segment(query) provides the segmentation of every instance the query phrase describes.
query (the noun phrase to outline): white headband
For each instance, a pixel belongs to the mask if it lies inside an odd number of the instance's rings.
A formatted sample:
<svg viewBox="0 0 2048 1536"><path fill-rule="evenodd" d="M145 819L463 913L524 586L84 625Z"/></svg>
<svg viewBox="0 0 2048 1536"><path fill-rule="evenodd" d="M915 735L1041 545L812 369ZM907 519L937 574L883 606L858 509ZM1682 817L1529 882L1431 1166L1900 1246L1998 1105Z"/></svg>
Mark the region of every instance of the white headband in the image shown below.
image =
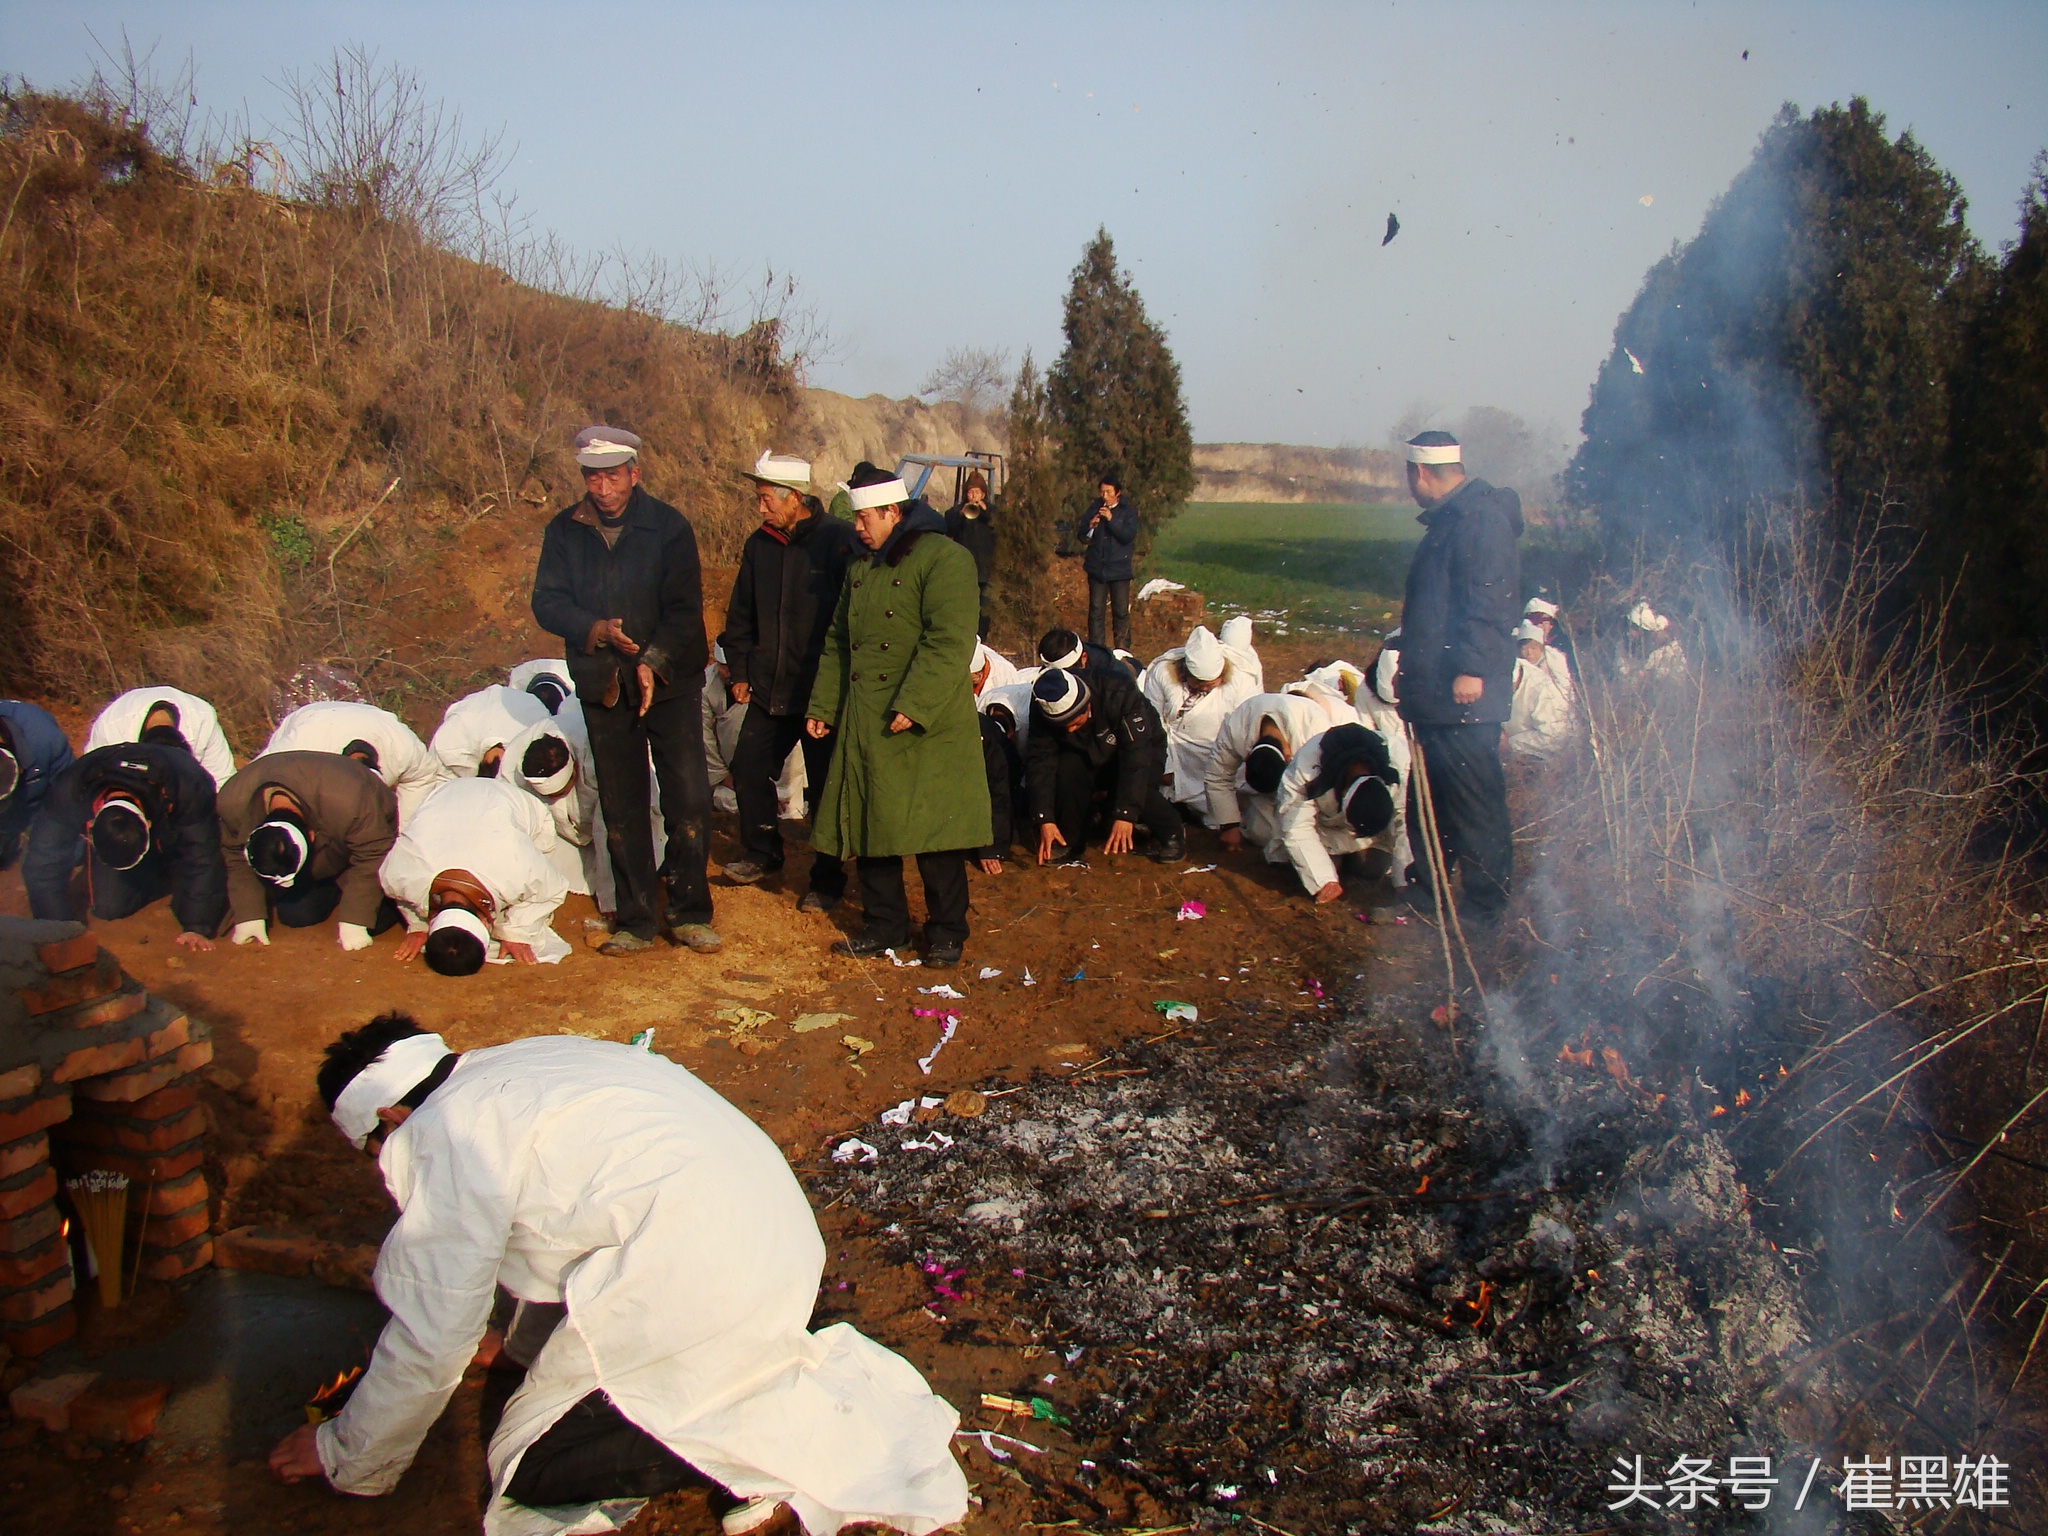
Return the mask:
<svg viewBox="0 0 2048 1536"><path fill-rule="evenodd" d="M856 488L849 488L850 508L856 512L894 504L907 502L910 498L907 486L900 478L894 478L880 483Z"/></svg>
<svg viewBox="0 0 2048 1536"><path fill-rule="evenodd" d="M432 919L429 926L429 934L449 928L456 928L471 934L488 947L491 941L491 933L487 924L474 913L466 908L450 906L441 909Z"/></svg>
<svg viewBox="0 0 2048 1536"><path fill-rule="evenodd" d="M259 872L259 877L274 885L287 886L295 882L310 856L309 844L303 832L289 822L271 821L263 824L274 826L285 833L298 854L298 861L291 873L284 875L272 875Z"/></svg>
<svg viewBox="0 0 2048 1536"><path fill-rule="evenodd" d="M1073 649L1061 657L1044 659L1046 665L1063 670L1070 669L1081 664L1086 654L1084 645L1077 639Z"/></svg>
<svg viewBox="0 0 2048 1536"><path fill-rule="evenodd" d="M1411 443L1405 445L1408 462L1420 465L1435 465L1461 463L1462 451L1459 444L1423 445Z"/></svg>
<svg viewBox="0 0 2048 1536"><path fill-rule="evenodd" d="M405 1037L390 1044L378 1059L357 1072L337 1098L330 1118L358 1150L364 1149L368 1136L378 1128L378 1109L398 1105L405 1095L430 1075L449 1050L439 1033Z"/></svg>
<svg viewBox="0 0 2048 1536"><path fill-rule="evenodd" d="M519 770L525 781L534 792L543 796L552 796L567 788L573 779L575 767L575 758L573 749L561 768L546 777L537 778L525 773L523 765ZM558 731L546 731L535 737L535 741L551 737L563 741L567 747L567 739Z"/></svg>

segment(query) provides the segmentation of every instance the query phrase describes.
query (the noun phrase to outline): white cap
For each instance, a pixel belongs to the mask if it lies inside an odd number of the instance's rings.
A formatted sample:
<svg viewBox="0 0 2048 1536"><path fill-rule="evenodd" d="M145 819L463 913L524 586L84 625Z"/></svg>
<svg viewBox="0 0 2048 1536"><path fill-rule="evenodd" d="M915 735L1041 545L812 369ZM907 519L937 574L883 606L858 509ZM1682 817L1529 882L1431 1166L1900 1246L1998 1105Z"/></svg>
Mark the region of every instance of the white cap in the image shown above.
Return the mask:
<svg viewBox="0 0 2048 1536"><path fill-rule="evenodd" d="M801 458L764 451L748 474L755 482L781 486L802 492L807 492L811 489L812 469L810 462Z"/></svg>
<svg viewBox="0 0 2048 1536"><path fill-rule="evenodd" d="M1628 622L1638 629L1651 634L1661 633L1669 628L1670 620L1652 609L1646 600L1639 600L1628 612Z"/></svg>
<svg viewBox="0 0 2048 1536"><path fill-rule="evenodd" d="M1189 676L1207 683L1221 677L1227 664L1227 659L1218 638L1205 626L1198 626L1190 633L1184 649L1183 661Z"/></svg>
<svg viewBox="0 0 2048 1536"><path fill-rule="evenodd" d="M1525 606L1524 615L1545 617L1553 619L1561 612L1557 604L1538 597L1532 597Z"/></svg>
<svg viewBox="0 0 2048 1536"><path fill-rule="evenodd" d="M910 501L910 495L906 485L899 477L880 483L862 487L849 487L849 505L854 512Z"/></svg>
<svg viewBox="0 0 2048 1536"><path fill-rule="evenodd" d="M990 659L991 653L985 643L978 639L970 659L969 670L970 675L981 671L986 666L990 665Z"/></svg>
<svg viewBox="0 0 2048 1536"><path fill-rule="evenodd" d="M631 432L600 424L593 424L582 429L576 436L576 462L584 468L604 468L621 466L636 459L641 446L641 439Z"/></svg>
<svg viewBox="0 0 2048 1536"><path fill-rule="evenodd" d="M1522 642L1534 641L1540 643L1546 643L1546 637L1543 630L1535 624L1526 620L1513 630L1513 638Z"/></svg>
<svg viewBox="0 0 2048 1536"><path fill-rule="evenodd" d="M1222 626L1219 638L1226 647L1249 648L1255 636L1251 619L1245 615L1238 615L1227 620Z"/></svg>
<svg viewBox="0 0 2048 1536"><path fill-rule="evenodd" d="M364 1148L369 1135L378 1127L377 1110L398 1105L405 1095L427 1078L449 1052L443 1037L436 1033L404 1037L391 1043L377 1059L360 1070L341 1091L331 1113L332 1120L360 1151Z"/></svg>

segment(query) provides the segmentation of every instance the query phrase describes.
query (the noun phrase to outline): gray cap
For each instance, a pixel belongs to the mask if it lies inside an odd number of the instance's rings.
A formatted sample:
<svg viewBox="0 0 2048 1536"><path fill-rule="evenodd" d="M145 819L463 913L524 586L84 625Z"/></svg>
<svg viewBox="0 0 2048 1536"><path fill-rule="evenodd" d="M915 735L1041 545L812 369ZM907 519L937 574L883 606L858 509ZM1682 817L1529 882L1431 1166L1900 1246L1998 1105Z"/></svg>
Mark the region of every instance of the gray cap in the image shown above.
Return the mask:
<svg viewBox="0 0 2048 1536"><path fill-rule="evenodd" d="M601 424L592 424L582 429L575 439L577 464L586 468L607 468L619 466L634 461L641 447L641 439L635 434L626 430Z"/></svg>

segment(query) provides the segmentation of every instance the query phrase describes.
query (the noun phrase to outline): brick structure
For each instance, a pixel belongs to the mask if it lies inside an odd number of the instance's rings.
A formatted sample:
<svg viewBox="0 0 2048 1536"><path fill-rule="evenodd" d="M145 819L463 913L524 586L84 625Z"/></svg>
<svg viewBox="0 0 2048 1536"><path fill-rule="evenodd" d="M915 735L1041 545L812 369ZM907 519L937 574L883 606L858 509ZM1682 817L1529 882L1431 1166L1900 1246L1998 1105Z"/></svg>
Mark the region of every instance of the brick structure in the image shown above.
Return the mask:
<svg viewBox="0 0 2048 1536"><path fill-rule="evenodd" d="M62 1180L97 1168L129 1177L127 1266L155 1279L176 1279L212 1262L208 1187L201 1168L209 1125L191 1076L211 1061L210 1028L143 990L80 924L0 918L0 1339L17 1355L37 1355L75 1333L74 1275L63 1227Z"/></svg>

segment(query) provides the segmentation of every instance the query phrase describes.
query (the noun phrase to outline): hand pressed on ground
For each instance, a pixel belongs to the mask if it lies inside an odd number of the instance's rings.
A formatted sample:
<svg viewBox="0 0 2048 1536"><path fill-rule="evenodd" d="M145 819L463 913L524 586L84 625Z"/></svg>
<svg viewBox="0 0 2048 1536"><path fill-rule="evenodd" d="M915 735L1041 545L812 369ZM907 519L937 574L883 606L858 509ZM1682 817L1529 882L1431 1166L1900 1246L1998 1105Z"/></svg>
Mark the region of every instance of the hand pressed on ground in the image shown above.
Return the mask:
<svg viewBox="0 0 2048 1536"><path fill-rule="evenodd" d="M268 1463L272 1472L287 1484L313 1478L324 1478L325 1472L317 1450L315 1425L302 1425L286 1436L269 1454Z"/></svg>

